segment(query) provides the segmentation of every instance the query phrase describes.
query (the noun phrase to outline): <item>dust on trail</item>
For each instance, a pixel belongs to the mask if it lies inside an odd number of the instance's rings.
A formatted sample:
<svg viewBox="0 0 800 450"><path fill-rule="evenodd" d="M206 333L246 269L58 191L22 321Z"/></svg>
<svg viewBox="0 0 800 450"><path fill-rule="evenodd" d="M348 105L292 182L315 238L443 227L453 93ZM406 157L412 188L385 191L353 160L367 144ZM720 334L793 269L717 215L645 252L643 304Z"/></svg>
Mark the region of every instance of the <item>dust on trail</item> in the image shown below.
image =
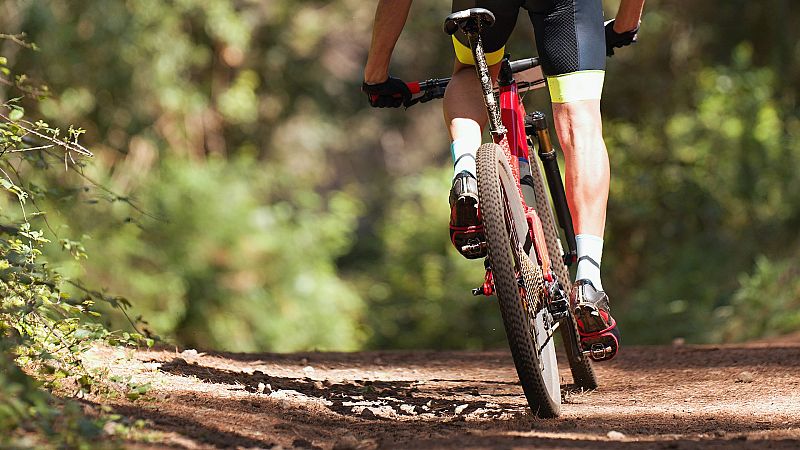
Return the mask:
<svg viewBox="0 0 800 450"><path fill-rule="evenodd" d="M136 448L317 448L330 449L419 448L696 448L800 448L800 345L797 341L731 346L628 347L612 362L595 365L602 386L595 392L580 392L572 388L568 367L562 366L564 402L560 419L542 420L530 415L508 352L375 352L369 353L239 354L156 351L125 352L97 349L90 360L109 368L110 373L153 384L146 400L97 400L113 406L123 416L146 419L148 429L159 431L157 443L130 442Z"/></svg>

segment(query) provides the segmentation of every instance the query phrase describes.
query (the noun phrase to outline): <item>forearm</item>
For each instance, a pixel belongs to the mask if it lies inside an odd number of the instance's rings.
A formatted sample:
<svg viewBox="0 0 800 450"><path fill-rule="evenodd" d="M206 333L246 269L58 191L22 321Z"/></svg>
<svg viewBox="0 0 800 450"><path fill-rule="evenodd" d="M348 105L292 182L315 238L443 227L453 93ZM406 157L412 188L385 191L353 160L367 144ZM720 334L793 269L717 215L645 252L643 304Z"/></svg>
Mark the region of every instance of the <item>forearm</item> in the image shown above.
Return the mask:
<svg viewBox="0 0 800 450"><path fill-rule="evenodd" d="M383 82L387 79L389 63L396 43L404 27L413 0L379 0L374 20L372 40L364 73L364 81L371 84Z"/></svg>
<svg viewBox="0 0 800 450"><path fill-rule="evenodd" d="M620 33L636 29L639 25L641 18L645 1L646 0L621 0L621 2L614 23L614 31Z"/></svg>

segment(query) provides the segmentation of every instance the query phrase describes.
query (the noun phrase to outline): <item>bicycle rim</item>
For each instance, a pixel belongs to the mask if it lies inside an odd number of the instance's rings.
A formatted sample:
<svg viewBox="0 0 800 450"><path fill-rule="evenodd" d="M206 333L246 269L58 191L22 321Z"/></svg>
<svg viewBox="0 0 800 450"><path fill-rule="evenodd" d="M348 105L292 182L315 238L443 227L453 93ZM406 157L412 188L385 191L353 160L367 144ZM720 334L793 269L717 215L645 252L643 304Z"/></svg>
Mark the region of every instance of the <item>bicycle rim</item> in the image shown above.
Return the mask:
<svg viewBox="0 0 800 450"><path fill-rule="evenodd" d="M548 311L542 302L544 285L540 267L532 262L523 250L517 237L525 238L528 226L515 181L503 150L498 144L483 144L477 154L478 187L481 210L494 280L495 289L512 355L526 398L532 411L539 417L554 417L559 414L561 401L559 377L552 331L553 324ZM524 290L518 283L518 274L522 277Z"/></svg>
<svg viewBox="0 0 800 450"><path fill-rule="evenodd" d="M563 261L564 252L561 243L556 222L550 202L545 189L544 177L540 166L537 161L531 161L530 167L533 180L533 185L535 197L535 207L541 221L547 247L554 273L562 285L568 297L571 293L571 279L568 268ZM583 354L574 317L570 311L569 317L563 320L560 327L562 340L571 371L575 386L582 389L592 390L597 388L598 382L590 359Z"/></svg>

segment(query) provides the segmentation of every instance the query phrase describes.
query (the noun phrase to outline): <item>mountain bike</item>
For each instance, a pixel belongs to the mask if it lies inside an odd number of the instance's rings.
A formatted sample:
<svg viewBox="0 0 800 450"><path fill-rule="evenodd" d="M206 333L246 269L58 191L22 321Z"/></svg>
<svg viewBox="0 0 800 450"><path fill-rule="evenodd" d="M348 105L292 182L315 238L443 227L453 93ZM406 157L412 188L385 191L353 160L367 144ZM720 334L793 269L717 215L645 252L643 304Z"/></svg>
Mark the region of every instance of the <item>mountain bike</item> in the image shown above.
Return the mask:
<svg viewBox="0 0 800 450"><path fill-rule="evenodd" d="M519 94L545 83L540 77L522 81L540 63L537 57L510 62L508 56L502 61L496 87L492 84L480 35L481 29L494 25L494 15L486 9L474 8L449 14L444 23L445 32L451 35L460 29L468 37L489 118L489 127L493 142L484 144L479 149L476 157L479 205L486 240L476 239L467 243L462 250L467 252L487 250L485 262L486 273L483 285L472 292L476 295L496 295L515 366L530 408L537 416L545 418L559 416L561 404L561 389L555 349L555 335L559 330L576 388L591 390L598 386L590 358L601 359L607 349L595 347L584 350L581 345L569 298L571 286L568 266L576 261L575 236L562 182L556 152L550 140L546 116L540 112L526 114ZM413 97L405 103L407 107L443 97L449 78L407 83ZM541 164L529 161L529 147L538 149ZM554 209L569 250L564 252L554 214ZM545 178L550 197L546 196Z"/></svg>

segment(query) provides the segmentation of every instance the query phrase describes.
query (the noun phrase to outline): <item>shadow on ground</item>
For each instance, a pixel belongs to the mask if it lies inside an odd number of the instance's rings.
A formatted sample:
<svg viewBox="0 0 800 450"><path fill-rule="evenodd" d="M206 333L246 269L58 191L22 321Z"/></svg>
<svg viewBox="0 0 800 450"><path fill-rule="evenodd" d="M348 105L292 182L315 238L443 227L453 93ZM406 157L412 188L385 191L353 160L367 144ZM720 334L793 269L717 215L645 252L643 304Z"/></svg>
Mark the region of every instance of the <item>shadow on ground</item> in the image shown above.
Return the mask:
<svg viewBox="0 0 800 450"><path fill-rule="evenodd" d="M792 405L772 415L761 413L754 415L736 410L730 398L714 397L712 392L694 392L693 374L702 374L707 385L722 384L735 389L735 401L767 402L781 399L758 396L765 383L747 385L730 381L731 375L752 366L774 378L764 378L778 395L790 393L799 382L800 346L768 347L629 348L624 358L598 368L605 389L585 394L565 384L564 417L545 421L531 415L514 377L510 358L505 352L467 353L397 353L349 354L255 355L251 358L227 359L227 354L211 354L186 360L174 354L159 353L152 361L180 387L152 402L117 406L120 414L149 420L160 431L182 435L204 445L220 448L268 448L278 445L288 448L511 448L515 447L568 448L747 448L800 448L800 416ZM397 379L392 372L412 366L421 371L420 380ZM681 408L700 406L684 402L693 397L711 407L693 412ZM302 367L313 362L316 369L314 378L287 374L303 374ZM630 407L619 402L624 398L645 396L645 400ZM621 440L609 440L609 430L624 434ZM343 380L341 369L346 369L357 375ZM371 371L372 377L358 377L362 369ZM381 371L376 371L374 358L381 358ZM269 373L272 366L281 376Z"/></svg>

